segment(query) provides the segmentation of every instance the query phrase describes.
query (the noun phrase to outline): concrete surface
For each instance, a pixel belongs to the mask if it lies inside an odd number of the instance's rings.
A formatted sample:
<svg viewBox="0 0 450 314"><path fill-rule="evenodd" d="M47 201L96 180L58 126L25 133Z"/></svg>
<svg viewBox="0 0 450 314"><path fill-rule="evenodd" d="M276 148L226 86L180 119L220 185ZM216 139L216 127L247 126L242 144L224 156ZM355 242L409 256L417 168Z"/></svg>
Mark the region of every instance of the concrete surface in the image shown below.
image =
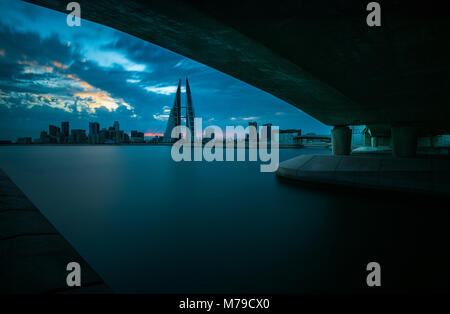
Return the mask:
<svg viewBox="0 0 450 314"><path fill-rule="evenodd" d="M352 132L348 126L337 126L332 129L331 133L332 143L332 151L334 155L349 155L351 151L351 144Z"/></svg>
<svg viewBox="0 0 450 314"><path fill-rule="evenodd" d="M110 293L111 291L97 274L60 234L8 177L4 172L0 169L0 293L63 293L67 292L74 293ZM66 285L67 272L66 267L69 262L79 262L81 269L81 287L72 288Z"/></svg>
<svg viewBox="0 0 450 314"><path fill-rule="evenodd" d="M303 182L338 185L352 187L398 191L419 192L430 194L450 195L450 160L446 158L397 158L390 156L360 156L302 155L281 163L277 172L277 176Z"/></svg>

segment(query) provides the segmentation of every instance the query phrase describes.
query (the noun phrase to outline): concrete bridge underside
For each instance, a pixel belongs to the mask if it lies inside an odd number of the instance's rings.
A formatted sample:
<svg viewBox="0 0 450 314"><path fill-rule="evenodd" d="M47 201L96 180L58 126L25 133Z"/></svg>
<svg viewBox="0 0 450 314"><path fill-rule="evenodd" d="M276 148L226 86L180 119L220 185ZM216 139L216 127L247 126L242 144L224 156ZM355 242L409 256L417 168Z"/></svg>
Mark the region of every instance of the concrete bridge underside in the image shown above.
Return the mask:
<svg viewBox="0 0 450 314"><path fill-rule="evenodd" d="M82 18L106 25L159 45L210 66L270 93L297 107L328 125L360 125L364 124L413 125L432 133L445 133L450 131L449 81L450 63L450 20L439 13L446 11L437 4L432 8L399 1L381 2L382 27L368 27L366 23L366 1L332 0L303 1L299 0L264 3L260 1L188 1L158 0L154 1L90 0L79 0ZM33 3L66 13L67 0L27 0Z"/></svg>

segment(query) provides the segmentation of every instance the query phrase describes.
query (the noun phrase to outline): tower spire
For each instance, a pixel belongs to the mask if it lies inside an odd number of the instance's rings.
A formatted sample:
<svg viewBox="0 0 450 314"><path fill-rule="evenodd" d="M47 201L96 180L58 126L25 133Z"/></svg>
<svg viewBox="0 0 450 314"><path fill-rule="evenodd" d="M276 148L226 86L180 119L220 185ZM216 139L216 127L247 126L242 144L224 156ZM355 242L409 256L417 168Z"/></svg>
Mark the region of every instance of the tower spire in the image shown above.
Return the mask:
<svg viewBox="0 0 450 314"><path fill-rule="evenodd" d="M178 87L176 93L174 103L170 112L169 118L166 129L163 139L164 142L171 142L175 140L171 138L171 133L173 129L177 126L181 125L181 79L179 79Z"/></svg>
<svg viewBox="0 0 450 314"><path fill-rule="evenodd" d="M195 116L194 111L192 100L191 92L188 79L186 76L186 95L187 99L186 114L186 125L189 129L191 133L191 141L193 142L195 137L194 130L194 120Z"/></svg>

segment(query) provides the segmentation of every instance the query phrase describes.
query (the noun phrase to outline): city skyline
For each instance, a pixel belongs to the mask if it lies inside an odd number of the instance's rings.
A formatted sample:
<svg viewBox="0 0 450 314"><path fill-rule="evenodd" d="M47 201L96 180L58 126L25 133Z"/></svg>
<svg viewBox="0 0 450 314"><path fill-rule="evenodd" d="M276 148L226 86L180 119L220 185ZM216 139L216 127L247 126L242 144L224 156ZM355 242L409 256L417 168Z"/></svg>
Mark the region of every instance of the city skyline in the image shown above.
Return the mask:
<svg viewBox="0 0 450 314"><path fill-rule="evenodd" d="M330 128L285 102L263 91L206 66L150 43L107 27L83 20L83 26L71 28L66 25L64 14L23 2L0 0L0 8L5 15L0 24L0 139L9 140L27 136L38 137L41 130L51 123L70 120L73 128L82 128L89 121L97 121L103 125L118 119L125 129L138 129L149 135L163 135L179 77L189 77L196 109L206 125L245 125L250 121L268 121L283 128L299 128L317 133L328 133ZM183 107L185 104L185 88L181 88Z"/></svg>
<svg viewBox="0 0 450 314"><path fill-rule="evenodd" d="M101 128L99 122L93 121L88 121L88 134L85 129L75 128L70 129L70 121L65 121L61 122L61 128L53 124L48 125L48 131L42 130L39 137L34 139L30 136L22 137L18 137L15 143L20 144L111 144L148 143L156 144L163 143L173 143L178 140L172 137L173 130L177 127L183 126L183 119L186 128L190 130L192 143L197 138L207 139L211 137L205 135L207 131L202 129L202 120L195 117L191 91L187 76L185 80L186 100L186 106L181 106L181 78L178 82L178 85L173 104L169 112L169 116L164 134L158 134L151 136L146 136L146 134L137 130L132 130L128 133L120 129L120 125L119 121L114 121L113 125L106 128ZM291 129L289 130L280 130L280 136L283 140L284 144L294 145L294 137L301 135L301 129ZM242 134L242 130L232 134L224 134L221 130L217 135L215 130L212 138L221 138L231 136L231 138L242 136L247 142L249 138L249 130ZM267 137L270 142L272 123L266 123L262 125L267 127ZM258 121L248 121L248 128L253 127L258 131ZM8 140L0 140L3 144L8 142ZM152 137L150 141L144 138ZM285 138L284 134L288 134L288 138ZM184 109L185 115L183 116L182 109ZM214 125L216 129L221 127ZM199 125L196 124L199 119Z"/></svg>
<svg viewBox="0 0 450 314"><path fill-rule="evenodd" d="M19 137L14 140L0 140L2 144L14 143L19 144L116 144L139 143L173 143L175 141L167 141L164 134L160 135L148 136L145 133L138 130L131 130L127 133L120 129L120 122L116 121L110 126L106 128L101 128L100 122L88 122L88 129L78 128L70 128L70 121L61 121L60 127L55 124L49 124L46 130L41 130L39 137L34 138L30 136ZM291 129L283 130L279 129L280 143L293 141L293 136L298 136L302 135L302 129ZM196 136L192 136L191 140L193 141L195 137L200 138L207 140L217 137L215 133L212 137L206 137L205 133L207 129L202 129ZM262 132L260 127L256 121L248 121L248 127L254 127L258 133ZM261 126L267 127L268 139L270 142L270 131L273 123L265 123ZM233 133L232 137L236 138L242 136L248 141L248 133L241 134ZM225 138L228 134L223 132L221 137L219 133L219 138ZM313 133L308 133L311 135L317 135ZM284 137L288 134L288 138Z"/></svg>

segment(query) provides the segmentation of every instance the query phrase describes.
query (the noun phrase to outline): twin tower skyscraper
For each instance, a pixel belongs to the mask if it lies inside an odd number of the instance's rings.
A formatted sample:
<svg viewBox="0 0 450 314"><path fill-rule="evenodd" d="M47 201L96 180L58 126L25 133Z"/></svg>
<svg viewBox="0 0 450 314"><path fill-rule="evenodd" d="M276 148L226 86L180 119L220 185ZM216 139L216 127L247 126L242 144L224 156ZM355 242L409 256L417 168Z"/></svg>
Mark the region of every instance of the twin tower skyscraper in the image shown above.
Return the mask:
<svg viewBox="0 0 450 314"><path fill-rule="evenodd" d="M186 109L186 113L185 118L186 122L186 126L191 132L192 141L194 137L194 119L195 117L190 88L188 78L186 78L186 92L187 102L185 107L181 107L181 78L179 81L177 89L173 106L170 112L169 119L167 125L166 130L162 141L168 143L176 141L177 139L171 137L171 133L174 128L182 125L182 120L181 109L184 108Z"/></svg>

